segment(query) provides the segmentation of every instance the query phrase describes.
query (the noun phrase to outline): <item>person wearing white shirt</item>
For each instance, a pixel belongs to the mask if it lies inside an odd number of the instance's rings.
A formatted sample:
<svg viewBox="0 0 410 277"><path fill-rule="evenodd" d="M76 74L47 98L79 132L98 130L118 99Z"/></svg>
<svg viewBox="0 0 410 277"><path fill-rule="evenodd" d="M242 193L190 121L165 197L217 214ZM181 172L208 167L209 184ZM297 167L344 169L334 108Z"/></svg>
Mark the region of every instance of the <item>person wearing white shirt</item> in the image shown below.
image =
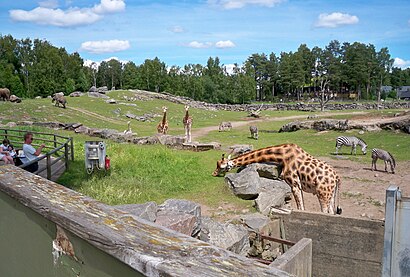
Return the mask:
<svg viewBox="0 0 410 277"><path fill-rule="evenodd" d="M23 153L24 151L25 158L22 159L22 162L25 163L32 161L37 158L41 153L42 149L46 146L42 143L38 149L36 149L31 145L33 140L33 135L31 132L27 132L24 136ZM32 173L38 170L38 162L36 162L32 164L22 168Z"/></svg>
<svg viewBox="0 0 410 277"><path fill-rule="evenodd" d="M8 138L4 139L2 144L0 146L0 160L2 160L6 163L4 164L13 164L14 166L14 161L12 156L10 154L8 150L8 146L10 143L8 139L6 139Z"/></svg>

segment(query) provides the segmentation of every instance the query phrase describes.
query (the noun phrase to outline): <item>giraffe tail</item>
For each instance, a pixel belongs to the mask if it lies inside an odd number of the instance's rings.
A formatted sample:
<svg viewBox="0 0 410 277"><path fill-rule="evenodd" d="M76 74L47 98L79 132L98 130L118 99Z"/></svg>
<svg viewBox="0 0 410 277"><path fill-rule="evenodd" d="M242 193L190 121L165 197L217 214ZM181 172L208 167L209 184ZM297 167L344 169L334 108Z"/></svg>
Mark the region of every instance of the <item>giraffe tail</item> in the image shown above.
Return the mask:
<svg viewBox="0 0 410 277"><path fill-rule="evenodd" d="M337 202L336 210L336 214L340 215L341 213L342 215L342 208L338 205L340 205L340 191L341 181L340 177L339 177L336 184L336 192L337 196L336 201L337 199L336 204Z"/></svg>

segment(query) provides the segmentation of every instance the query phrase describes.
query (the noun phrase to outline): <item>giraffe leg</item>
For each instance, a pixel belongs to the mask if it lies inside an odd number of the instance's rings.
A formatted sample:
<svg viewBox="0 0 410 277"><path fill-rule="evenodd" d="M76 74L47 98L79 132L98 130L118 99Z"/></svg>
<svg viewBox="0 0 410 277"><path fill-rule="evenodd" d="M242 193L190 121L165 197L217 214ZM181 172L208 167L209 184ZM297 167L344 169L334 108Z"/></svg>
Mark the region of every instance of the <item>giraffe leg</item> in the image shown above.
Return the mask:
<svg viewBox="0 0 410 277"><path fill-rule="evenodd" d="M385 165L385 172L388 172L387 165L387 161L386 160L384 161Z"/></svg>
<svg viewBox="0 0 410 277"><path fill-rule="evenodd" d="M291 187L292 193L294 197L297 207L297 209L301 210L305 210L303 200L302 191L297 184Z"/></svg>

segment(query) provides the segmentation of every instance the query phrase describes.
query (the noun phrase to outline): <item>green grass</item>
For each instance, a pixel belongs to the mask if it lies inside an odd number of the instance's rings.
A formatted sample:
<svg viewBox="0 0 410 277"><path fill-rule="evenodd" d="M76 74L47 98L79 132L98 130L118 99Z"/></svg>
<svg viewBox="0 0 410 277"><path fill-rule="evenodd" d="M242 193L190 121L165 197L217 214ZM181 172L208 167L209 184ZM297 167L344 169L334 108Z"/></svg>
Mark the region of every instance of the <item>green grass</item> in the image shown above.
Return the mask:
<svg viewBox="0 0 410 277"><path fill-rule="evenodd" d="M241 200L235 197L221 178L211 176L217 161L229 146L236 144L251 144L255 149L283 143L296 143L315 157L334 157L336 136L348 134L359 136L369 144L368 152L375 147L385 149L392 153L398 162L409 160L408 152L410 142L408 134L385 131L375 132L366 132L360 136L358 130L344 132L303 130L290 133L274 133L260 132L258 140L250 139L249 126L242 126L226 132L218 132L217 128L208 134L200 138L201 142L217 141L221 143L223 150L214 150L203 152L195 152L170 149L159 145L143 145L121 144L106 140L107 146L107 153L110 157L112 167L109 172L95 172L89 176L86 172L84 161L84 141L99 139L60 130L49 130L37 127L20 127L18 128L56 133L74 138L75 161L70 163L70 167L59 180L61 184L108 204L143 203L149 201L160 203L169 198L187 199L213 207L217 207L227 202L241 209L251 209L252 201ZM131 129L141 137L156 134L156 127L162 116L161 106L168 106L168 117L171 135L183 135L182 117L185 115L183 105L160 100L155 100L128 102L123 100L123 96L133 96L133 92L125 91L109 92L110 97L124 103L135 103L136 107L117 104L107 104L104 99L99 99L86 97L68 98L68 109L54 107L50 99L23 100L20 104L0 102L2 113L2 123L24 120L37 121L55 121L68 123L79 122L89 127L116 129L120 131L126 130L128 118L124 116L128 112L140 116L147 113L159 115L151 122L140 122L132 119ZM193 129L210 126L216 126L222 121L239 121L248 120L246 112L211 111L191 108L190 113L194 120ZM277 131L283 125L293 120L280 119L289 116L301 116L301 120L305 120L310 113L295 111L263 111L261 115L265 118L279 119L279 121L254 122L260 130ZM360 148L357 155L350 155L350 149L343 147L340 152L349 159L368 165L371 159L370 155L361 155ZM349 119L357 115L341 115L342 111L326 112L326 118ZM370 111L370 114L391 116L400 110L383 110L381 111ZM113 111L121 107L121 115L116 115ZM324 113L316 112L320 116Z"/></svg>

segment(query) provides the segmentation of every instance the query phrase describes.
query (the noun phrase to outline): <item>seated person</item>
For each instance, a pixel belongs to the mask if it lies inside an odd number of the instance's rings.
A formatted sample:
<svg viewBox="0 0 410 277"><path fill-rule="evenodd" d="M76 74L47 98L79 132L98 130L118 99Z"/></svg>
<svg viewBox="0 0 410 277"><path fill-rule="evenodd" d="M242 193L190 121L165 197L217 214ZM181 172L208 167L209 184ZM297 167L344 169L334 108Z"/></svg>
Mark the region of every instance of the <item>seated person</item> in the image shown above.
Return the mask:
<svg viewBox="0 0 410 277"><path fill-rule="evenodd" d="M24 151L25 158L22 158L22 160L23 164L34 160L40 155L42 150L42 149L46 146L42 143L38 149L36 149L31 145L33 140L33 135L31 132L27 132L24 136L23 153ZM38 170L38 162L36 162L32 164L22 168L28 171L33 173Z"/></svg>
<svg viewBox="0 0 410 277"><path fill-rule="evenodd" d="M9 144L8 146L8 150L10 155L13 159L17 157L17 153L15 152L14 147L13 145Z"/></svg>
<svg viewBox="0 0 410 277"><path fill-rule="evenodd" d="M3 142L0 146L0 159L4 161L6 165L7 164L13 164L14 166L14 161L10 154L8 150L8 146L10 143L8 139L7 138L3 140Z"/></svg>

